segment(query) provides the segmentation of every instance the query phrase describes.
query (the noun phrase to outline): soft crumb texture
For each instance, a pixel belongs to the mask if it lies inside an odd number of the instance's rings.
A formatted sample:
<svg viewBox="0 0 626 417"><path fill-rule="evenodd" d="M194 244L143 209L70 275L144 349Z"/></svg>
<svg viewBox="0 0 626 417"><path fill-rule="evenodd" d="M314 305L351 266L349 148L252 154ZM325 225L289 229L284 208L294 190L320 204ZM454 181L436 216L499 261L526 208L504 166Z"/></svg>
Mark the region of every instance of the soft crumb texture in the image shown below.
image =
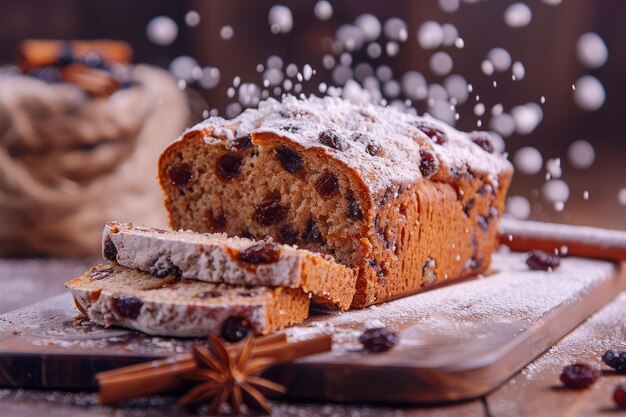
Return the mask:
<svg viewBox="0 0 626 417"><path fill-rule="evenodd" d="M229 237L224 234L201 234L189 231L168 231L122 223L111 222L106 225L103 234L103 253L107 256L107 245L113 245L115 256L112 260L126 267L156 274L178 273L184 278L216 283L223 283L235 285L274 286L297 288L314 295L314 301L345 310L350 306L356 287L356 275L353 270L335 262L332 257L268 241L255 241L243 238Z"/></svg>
<svg viewBox="0 0 626 417"><path fill-rule="evenodd" d="M287 96L282 102L270 99L230 120L211 118L189 130L162 154L159 164L159 174L172 227L262 239L268 235L277 241L332 255L341 263L358 270L357 288L352 306L362 307L410 294L445 280L473 276L487 269L497 242L498 224L512 173L512 165L493 149L485 132L464 133L429 117L421 117L378 106L353 104L338 98L312 98L300 100Z"/></svg>
<svg viewBox="0 0 626 417"><path fill-rule="evenodd" d="M153 335L192 337L200 337L212 333L220 333L226 320L234 316L244 319L255 334L266 334L303 321L308 317L309 296L299 289L258 287L235 287L224 284L214 284L183 279L168 282L145 273L115 265L99 265L89 270L83 275L68 282L66 286L70 289L78 311L96 323L107 327L115 325L134 329Z"/></svg>

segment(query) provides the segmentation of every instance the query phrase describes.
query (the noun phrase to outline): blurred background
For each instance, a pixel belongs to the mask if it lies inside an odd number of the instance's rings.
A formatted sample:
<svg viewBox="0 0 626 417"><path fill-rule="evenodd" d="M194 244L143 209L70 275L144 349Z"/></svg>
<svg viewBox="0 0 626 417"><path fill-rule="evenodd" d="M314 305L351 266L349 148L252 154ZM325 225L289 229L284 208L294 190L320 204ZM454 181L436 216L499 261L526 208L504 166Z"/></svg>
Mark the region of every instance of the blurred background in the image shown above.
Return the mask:
<svg viewBox="0 0 626 417"><path fill-rule="evenodd" d="M303 1L136 0L82 1L0 0L0 64L4 64L0 82L0 152L0 252L6 254L84 255L96 252L103 220L112 219L149 224L164 223L153 167L159 152L185 128L213 114L231 118L264 98L292 94L338 95L357 102L370 101L433 115L463 130L490 130L517 168L508 203L509 215L519 218L626 229L626 144L622 132L626 95L625 1L615 0L469 0ZM27 39L92 40L111 39L126 42L132 49L132 59L81 55L76 47L50 63L26 69L23 41ZM91 91L95 82L81 71L94 68L113 74L116 88L103 94ZM75 83L84 94L71 106L57 97L74 94L58 87ZM67 70L67 55L81 66L77 75ZM24 78L34 78L39 83L13 88ZM53 128L36 129L44 119ZM72 238L65 238L69 229L75 230Z"/></svg>

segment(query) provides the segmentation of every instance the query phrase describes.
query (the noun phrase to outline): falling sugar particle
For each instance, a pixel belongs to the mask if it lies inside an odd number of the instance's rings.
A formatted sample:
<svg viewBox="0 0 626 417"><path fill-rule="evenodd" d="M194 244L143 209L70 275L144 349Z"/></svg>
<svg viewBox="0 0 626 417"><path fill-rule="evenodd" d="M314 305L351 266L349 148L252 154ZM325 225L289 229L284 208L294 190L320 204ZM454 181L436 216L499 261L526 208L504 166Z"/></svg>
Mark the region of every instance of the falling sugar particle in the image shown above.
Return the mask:
<svg viewBox="0 0 626 417"><path fill-rule="evenodd" d="M460 0L439 0L439 7L445 12L449 13L453 13L457 11L460 6Z"/></svg>
<svg viewBox="0 0 626 417"><path fill-rule="evenodd" d="M585 190L583 193L583 198L584 200L588 200L589 198L589 191Z"/></svg>
<svg viewBox="0 0 626 417"><path fill-rule="evenodd" d="M270 27L271 32L275 34L282 33L287 33L291 31L293 27L293 17L290 9L283 5L274 5L270 10L268 16L268 20Z"/></svg>
<svg viewBox="0 0 626 417"><path fill-rule="evenodd" d="M492 63L495 70L500 72L505 71L511 66L511 57L508 51L502 48L494 48L489 51L487 55L487 59Z"/></svg>
<svg viewBox="0 0 626 417"><path fill-rule="evenodd" d="M207 89L211 89L215 87L219 84L220 80L220 72L218 68L214 67L206 67L202 69L202 75L198 81L201 87Z"/></svg>
<svg viewBox="0 0 626 417"><path fill-rule="evenodd" d="M177 57L172 60L169 66L169 70L177 79L181 79L187 81L191 81L195 79L194 74L194 69L199 68L197 61L193 57L183 55Z"/></svg>
<svg viewBox="0 0 626 417"><path fill-rule="evenodd" d="M598 68L604 65L608 58L608 49L603 39L596 33L589 32L582 35L577 41L576 48L577 55L579 62L588 68L593 69Z"/></svg>
<svg viewBox="0 0 626 417"><path fill-rule="evenodd" d="M452 59L448 53L440 51L433 54L430 60L430 68L432 72L436 75L440 76L444 76L450 73L453 67L453 63Z"/></svg>
<svg viewBox="0 0 626 417"><path fill-rule="evenodd" d="M565 203L561 201L559 201L554 203L554 210L558 212L563 212L565 207Z"/></svg>
<svg viewBox="0 0 626 417"><path fill-rule="evenodd" d="M197 26L200 22L200 16L198 12L194 10L190 10L192 11L188 11L185 15L185 22L189 27L193 27Z"/></svg>
<svg viewBox="0 0 626 417"><path fill-rule="evenodd" d="M543 166L543 159L539 150L533 147L521 147L515 154L513 160L517 172L528 175L533 175L539 173Z"/></svg>
<svg viewBox="0 0 626 417"><path fill-rule="evenodd" d="M166 16L157 16L150 20L146 28L146 34L148 38L152 43L163 46L173 43L178 34L178 27L174 20Z"/></svg>
<svg viewBox="0 0 626 417"><path fill-rule="evenodd" d="M602 107L605 101L606 95L603 85L596 77L590 75L586 75L577 80L573 87L574 93L574 100L579 108L585 111L595 111Z"/></svg>
<svg viewBox="0 0 626 417"><path fill-rule="evenodd" d="M626 206L626 188L621 188L618 192L618 201L622 206Z"/></svg>
<svg viewBox="0 0 626 417"><path fill-rule="evenodd" d="M541 104L545 104L546 102L546 98L545 96L541 96L540 101Z"/></svg>
<svg viewBox="0 0 626 417"><path fill-rule="evenodd" d="M229 40L233 37L234 33L234 31L232 27L228 25L224 26L220 29L220 37L224 40Z"/></svg>
<svg viewBox="0 0 626 417"><path fill-rule="evenodd" d="M315 4L314 9L314 13L317 18L321 20L327 20L331 18L333 13L333 8L330 2L324 0L320 0Z"/></svg>
<svg viewBox="0 0 626 417"><path fill-rule="evenodd" d="M356 18L354 22L356 26L360 29L364 36L366 40L371 41L376 40L380 36L382 29L381 23L377 17L371 14L367 13L361 15Z"/></svg>
<svg viewBox="0 0 626 417"><path fill-rule="evenodd" d="M485 112L485 108L484 104L481 103L477 103L474 107L474 114L479 117L483 116Z"/></svg>
<svg viewBox="0 0 626 417"><path fill-rule="evenodd" d="M303 72L304 80L308 81L309 80L310 80L314 72L314 71L310 65L309 64L305 64L305 65L303 68Z"/></svg>
<svg viewBox="0 0 626 417"><path fill-rule="evenodd" d="M510 27L514 28L518 28L527 26L532 20L532 13L530 9L526 4L522 3L514 3L509 6L506 10L504 16L505 23Z"/></svg>
<svg viewBox="0 0 626 417"><path fill-rule="evenodd" d="M525 68L524 66L521 62L517 61L513 63L512 68L512 72L515 80L522 80L525 76Z"/></svg>
<svg viewBox="0 0 626 417"><path fill-rule="evenodd" d="M434 21L430 20L423 23L419 28L417 34L417 38L418 42L423 49L433 49L437 48L442 45L444 36L443 29L441 25Z"/></svg>
<svg viewBox="0 0 626 417"><path fill-rule="evenodd" d="M531 207L530 203L526 197L520 196L511 196L507 198L506 211L507 213L520 220L525 220L529 218L531 213ZM512 237L513 236L509 235L511 238L508 240L512 240Z"/></svg>
<svg viewBox="0 0 626 417"><path fill-rule="evenodd" d="M567 201L570 194L569 187L565 181L558 179L551 179L542 186L542 194L545 199L550 202L555 203L561 202L563 203Z"/></svg>
<svg viewBox="0 0 626 417"><path fill-rule="evenodd" d="M578 169L585 169L589 168L593 165L595 158L595 152L593 147L588 141L582 140L577 140L569 146L567 154L569 163L573 166Z"/></svg>
<svg viewBox="0 0 626 417"><path fill-rule="evenodd" d="M490 76L488 75L492 75L494 72L494 67L492 62L488 60L483 60L481 64L481 69L484 74Z"/></svg>
<svg viewBox="0 0 626 417"><path fill-rule="evenodd" d="M405 42L408 36L408 28L406 22L400 18L394 17L387 20L384 24L383 30L386 37L390 39Z"/></svg>
<svg viewBox="0 0 626 417"><path fill-rule="evenodd" d="M455 47L458 47L456 48L460 49L464 48L464 40L460 37L456 39L454 43Z"/></svg>

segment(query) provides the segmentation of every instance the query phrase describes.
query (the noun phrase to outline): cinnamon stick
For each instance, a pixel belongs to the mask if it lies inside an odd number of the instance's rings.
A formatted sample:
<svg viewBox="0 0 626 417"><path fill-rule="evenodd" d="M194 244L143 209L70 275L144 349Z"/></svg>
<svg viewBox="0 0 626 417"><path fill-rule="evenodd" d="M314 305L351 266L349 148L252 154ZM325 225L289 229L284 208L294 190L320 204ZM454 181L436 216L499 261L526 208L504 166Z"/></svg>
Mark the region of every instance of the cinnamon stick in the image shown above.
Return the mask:
<svg viewBox="0 0 626 417"><path fill-rule="evenodd" d="M61 77L63 81L72 83L77 85L86 92L93 96L109 96L119 88L119 84L111 74L105 71L77 64L73 64L66 67L61 68Z"/></svg>
<svg viewBox="0 0 626 417"><path fill-rule="evenodd" d="M615 230L590 227L516 220L512 219L503 219L500 226L500 243L505 245L516 251L528 251L536 249L568 255L611 260L626 260L626 231Z"/></svg>
<svg viewBox="0 0 626 417"><path fill-rule="evenodd" d="M101 404L110 404L138 397L173 391L181 388L181 383L177 375L182 372L196 368L197 364L191 353L172 357L98 373L96 377L99 387ZM252 356L255 358L262 357L271 359L275 362L283 362L318 353L329 351L332 345L332 339L330 335L324 335L315 338L293 343L287 343L285 334L267 336L256 341ZM237 348L233 345L228 349L233 351Z"/></svg>

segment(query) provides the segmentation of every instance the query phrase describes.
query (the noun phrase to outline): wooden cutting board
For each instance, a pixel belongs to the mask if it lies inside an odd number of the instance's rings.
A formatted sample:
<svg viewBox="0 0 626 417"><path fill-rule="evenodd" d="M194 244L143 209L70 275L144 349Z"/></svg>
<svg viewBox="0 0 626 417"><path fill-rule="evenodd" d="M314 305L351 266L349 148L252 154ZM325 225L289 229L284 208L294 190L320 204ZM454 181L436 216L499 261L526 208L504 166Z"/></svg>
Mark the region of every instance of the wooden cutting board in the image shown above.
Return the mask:
<svg viewBox="0 0 626 417"><path fill-rule="evenodd" d="M529 271L524 262L525 255L517 253L496 254L490 275L365 309L343 313L314 312L306 324L287 330L291 339L300 339L326 332L333 334L334 344L333 352L273 367L266 375L286 385L292 398L315 400L398 403L438 403L468 399L482 396L500 385L600 308L626 287L626 267L608 262L574 258L562 259L562 265L552 273ZM189 350L193 340L153 337L118 328L107 329L75 320L76 314L69 294L61 296L0 316L0 385L7 387L74 389L95 389L95 372ZM357 340L364 327L382 324L398 331L401 340L393 350L380 354L369 354L361 350Z"/></svg>

